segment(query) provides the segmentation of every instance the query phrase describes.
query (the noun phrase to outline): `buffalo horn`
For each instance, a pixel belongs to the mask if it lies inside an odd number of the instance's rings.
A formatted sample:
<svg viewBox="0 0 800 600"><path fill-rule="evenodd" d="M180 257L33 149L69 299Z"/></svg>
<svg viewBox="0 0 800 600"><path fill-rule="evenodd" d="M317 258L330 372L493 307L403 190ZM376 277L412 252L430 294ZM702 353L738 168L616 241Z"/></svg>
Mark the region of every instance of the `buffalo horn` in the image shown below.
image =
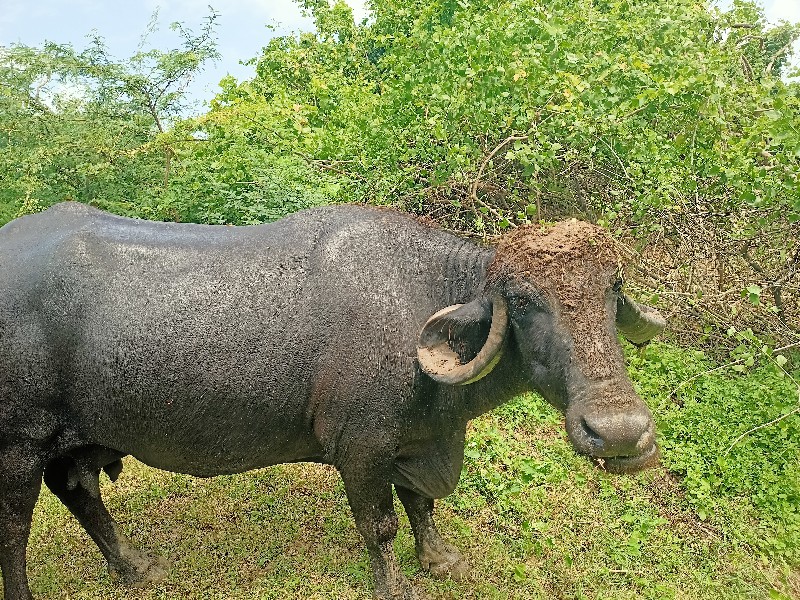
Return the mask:
<svg viewBox="0 0 800 600"><path fill-rule="evenodd" d="M462 364L458 356L450 347L447 340L438 339L430 345L417 347L417 354L420 366L425 373L439 383L454 385L464 385L472 383L488 375L500 360L505 341L508 324L508 310L504 297L497 295L492 298L492 319L489 333L483 346L476 356L466 364ZM428 319L426 325L456 310L463 305L457 304L442 309Z"/></svg>
<svg viewBox="0 0 800 600"><path fill-rule="evenodd" d="M648 306L640 304L624 294L619 294L617 301L616 325L619 331L632 343L638 345L644 344L663 331L666 326L666 320L658 311Z"/></svg>

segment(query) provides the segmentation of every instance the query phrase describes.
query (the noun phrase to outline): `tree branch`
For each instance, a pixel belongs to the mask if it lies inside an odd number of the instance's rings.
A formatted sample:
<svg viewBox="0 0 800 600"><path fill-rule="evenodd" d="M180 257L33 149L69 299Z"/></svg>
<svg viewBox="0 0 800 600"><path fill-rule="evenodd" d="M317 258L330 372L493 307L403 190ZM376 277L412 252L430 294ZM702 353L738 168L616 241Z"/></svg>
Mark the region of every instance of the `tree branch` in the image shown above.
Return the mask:
<svg viewBox="0 0 800 600"><path fill-rule="evenodd" d="M795 414L800 413L800 406L797 406L792 410L768 422L750 429L739 436L734 440L725 452L726 456L733 448L737 443L749 435L755 432L773 425ZM798 401L800 404L800 388L798 391Z"/></svg>
<svg viewBox="0 0 800 600"><path fill-rule="evenodd" d="M779 58L785 54L798 38L798 35L793 35L790 39L785 45L772 56L770 61L767 65L764 70L764 75L767 75L771 73L774 64Z"/></svg>
<svg viewBox="0 0 800 600"><path fill-rule="evenodd" d="M477 194L477 190L485 169L488 164L500 150L508 144L514 141L526 140L530 137L527 135L511 135L502 141L484 158L479 167L477 174L470 187L470 198L476 203L487 209L492 215L499 219L505 219L505 217L495 209L479 198ZM512 227L516 227L516 224L509 222Z"/></svg>

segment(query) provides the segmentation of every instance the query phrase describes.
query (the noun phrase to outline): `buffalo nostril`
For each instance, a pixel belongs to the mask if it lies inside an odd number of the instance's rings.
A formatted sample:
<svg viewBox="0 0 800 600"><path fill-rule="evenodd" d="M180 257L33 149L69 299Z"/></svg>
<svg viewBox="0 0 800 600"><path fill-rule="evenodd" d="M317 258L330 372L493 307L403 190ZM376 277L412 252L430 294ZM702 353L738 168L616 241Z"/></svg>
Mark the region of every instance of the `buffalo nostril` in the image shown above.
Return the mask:
<svg viewBox="0 0 800 600"><path fill-rule="evenodd" d="M613 456L634 455L651 446L654 440L652 420L648 414L633 414L622 412L617 413L586 415L582 418L582 429L595 448L604 455Z"/></svg>
<svg viewBox="0 0 800 600"><path fill-rule="evenodd" d="M603 445L603 436L593 429L591 425L587 421L585 417L582 417L580 422L583 433L588 442L595 448L601 448Z"/></svg>

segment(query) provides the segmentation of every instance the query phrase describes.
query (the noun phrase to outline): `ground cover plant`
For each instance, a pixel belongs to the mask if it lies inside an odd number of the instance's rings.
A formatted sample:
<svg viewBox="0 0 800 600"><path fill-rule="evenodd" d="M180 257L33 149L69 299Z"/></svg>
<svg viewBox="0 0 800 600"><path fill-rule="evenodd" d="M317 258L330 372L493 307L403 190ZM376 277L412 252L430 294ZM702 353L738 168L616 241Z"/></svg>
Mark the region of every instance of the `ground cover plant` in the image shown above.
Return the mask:
<svg viewBox="0 0 800 600"><path fill-rule="evenodd" d="M755 386L775 399L774 412L781 412L786 380L767 367L743 379L722 371L705 374L709 362L697 354L686 359L682 350L661 343L643 355L630 351L631 374L656 413L665 466L634 476L611 476L574 454L563 431L560 415L537 396L525 396L473 422L466 445L466 462L458 490L439 504L442 530L465 551L475 570L466 582L438 581L419 571L407 522L403 524L396 544L403 568L434 598L795 598L800 592L798 573L774 556L797 553L797 419L787 421L780 447L766 443L775 432L764 430L746 440L726 462L718 461L721 452L742 430L768 416L751 412L762 400L740 392ZM370 573L368 558L352 521L338 474L330 468L307 465L285 465L247 474L205 480L160 472L126 458L126 469L117 484L104 484L109 507L137 544L168 556L174 562L168 580L154 589L135 591L115 587L105 573L102 557L57 499L45 492L38 506L29 553L32 590L45 598L224 598L367 598ZM690 377L697 377L680 391L685 406L697 402L690 412L680 410L671 391ZM760 447L755 461L752 446Z"/></svg>

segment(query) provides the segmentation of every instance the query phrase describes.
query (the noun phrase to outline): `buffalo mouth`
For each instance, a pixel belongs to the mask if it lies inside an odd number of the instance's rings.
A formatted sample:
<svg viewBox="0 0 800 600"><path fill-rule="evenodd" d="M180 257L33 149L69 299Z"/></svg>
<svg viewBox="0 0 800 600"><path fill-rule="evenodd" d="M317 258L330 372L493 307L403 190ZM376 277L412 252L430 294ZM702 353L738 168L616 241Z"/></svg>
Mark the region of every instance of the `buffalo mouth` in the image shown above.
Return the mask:
<svg viewBox="0 0 800 600"><path fill-rule="evenodd" d="M592 457L592 460L601 468L608 472L616 474L626 474L635 473L655 466L659 463L660 453L656 444L652 444L650 447L641 453L634 455L630 455L607 457Z"/></svg>

